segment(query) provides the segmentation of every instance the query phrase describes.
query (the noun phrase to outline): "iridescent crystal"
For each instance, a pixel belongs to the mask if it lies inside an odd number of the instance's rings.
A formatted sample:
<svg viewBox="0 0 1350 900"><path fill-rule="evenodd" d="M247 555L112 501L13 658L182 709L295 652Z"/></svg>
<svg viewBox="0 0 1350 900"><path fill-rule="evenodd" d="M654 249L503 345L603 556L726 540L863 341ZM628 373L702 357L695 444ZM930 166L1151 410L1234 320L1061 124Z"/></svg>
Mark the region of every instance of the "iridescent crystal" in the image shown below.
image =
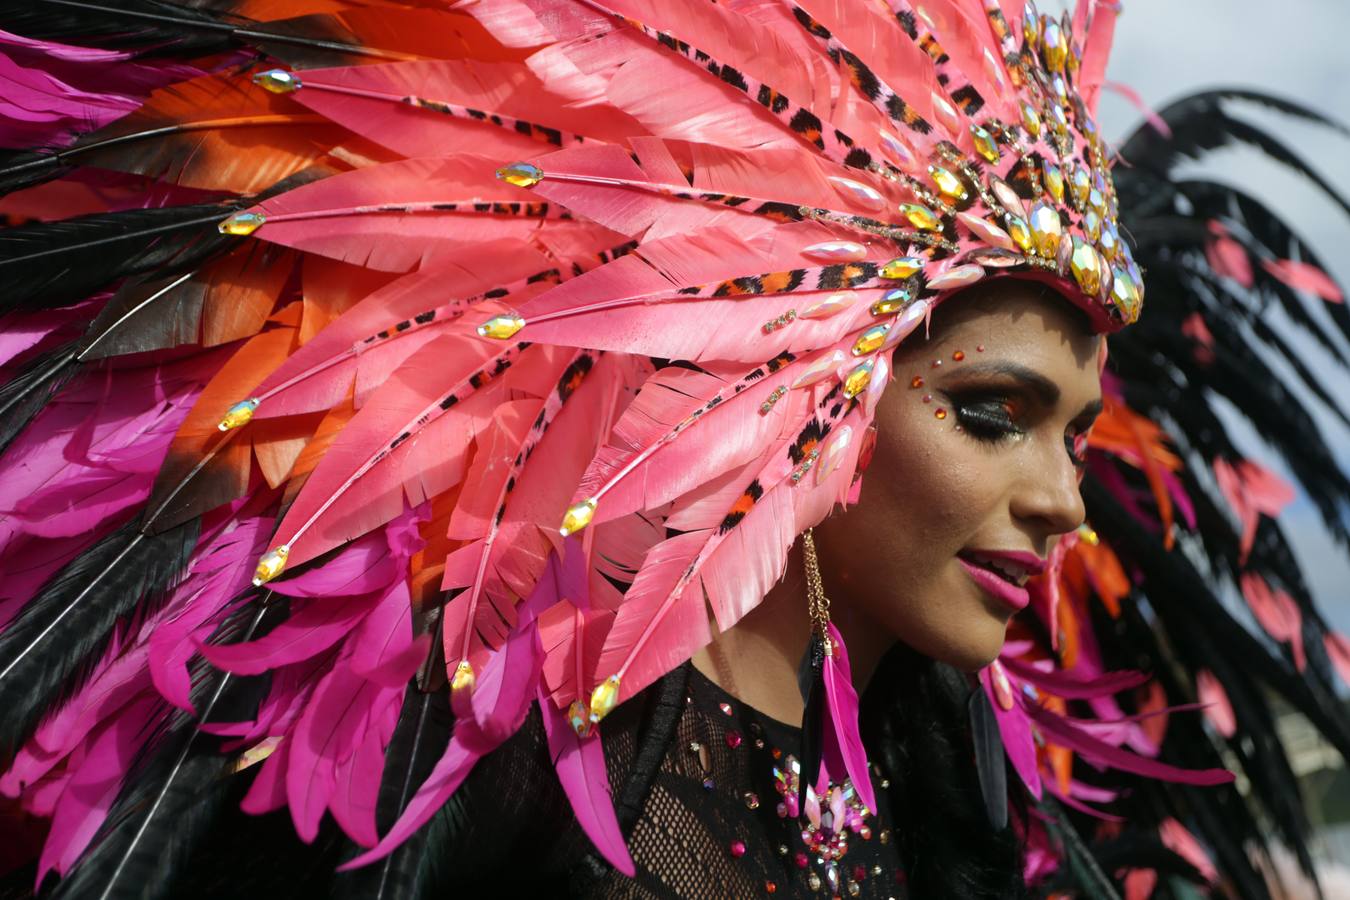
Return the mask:
<svg viewBox="0 0 1350 900"><path fill-rule="evenodd" d="M1007 212L1019 216L1024 216L1026 212L1025 205L1022 199L1008 183L992 175L989 179L990 189L997 199Z"/></svg>
<svg viewBox="0 0 1350 900"><path fill-rule="evenodd" d="M1047 18L1043 25L1041 46L1044 60L1048 69L1052 72L1058 73L1064 70L1068 50L1066 40L1061 30L1059 23L1052 18Z"/></svg>
<svg viewBox="0 0 1350 900"><path fill-rule="evenodd" d="M495 173L497 178L515 186L525 188L533 187L545 176L540 168L531 164L523 162L518 162L498 168Z"/></svg>
<svg viewBox="0 0 1350 900"><path fill-rule="evenodd" d="M258 561L252 582L255 587L267 583L280 575L284 568L289 552L289 547L283 544L265 553Z"/></svg>
<svg viewBox="0 0 1350 900"><path fill-rule="evenodd" d="M926 206L906 203L899 205L899 210L914 227L923 230L935 231L940 230L942 226L941 219L930 209Z"/></svg>
<svg viewBox="0 0 1350 900"><path fill-rule="evenodd" d="M1052 205L1043 201L1035 204L1032 209L1029 222L1033 238L1033 252L1046 259L1054 259L1058 250L1063 229L1058 210Z"/></svg>
<svg viewBox="0 0 1350 900"><path fill-rule="evenodd" d="M1019 216L1009 215L1006 221L1008 233L1016 244L1025 252L1029 253L1033 251L1033 245L1031 232L1025 220Z"/></svg>
<svg viewBox="0 0 1350 900"><path fill-rule="evenodd" d="M1073 275L1082 291L1089 296L1095 296L1100 292L1101 266L1099 257L1092 245L1075 235L1072 240L1073 250L1070 260L1070 267Z"/></svg>
<svg viewBox="0 0 1350 900"><path fill-rule="evenodd" d="M218 424L218 430L225 431L240 427L246 424L252 419L254 412L261 402L258 398L250 398L232 405L226 412Z"/></svg>
<svg viewBox="0 0 1350 900"><path fill-rule="evenodd" d="M892 315L906 307L912 300L912 294L908 289L900 288L888 292L879 300L875 301L870 308L870 312L876 316Z"/></svg>
<svg viewBox="0 0 1350 900"><path fill-rule="evenodd" d="M1070 126L1065 109L1060 105L1056 104L1049 107L1049 118L1055 132L1060 138L1067 138Z"/></svg>
<svg viewBox="0 0 1350 900"><path fill-rule="evenodd" d="M807 246L801 251L803 255L816 260L829 263L844 262L854 262L863 260L867 254L867 249L864 245L850 241L825 241Z"/></svg>
<svg viewBox="0 0 1350 900"><path fill-rule="evenodd" d="M1069 273L1074 243L1072 240L1061 240L1055 257L1056 269L1062 275L1066 275Z"/></svg>
<svg viewBox="0 0 1350 900"><path fill-rule="evenodd" d="M1082 164L1076 165L1071 178L1070 187L1072 195L1076 204L1080 209L1086 207L1091 187L1091 178L1087 170Z"/></svg>
<svg viewBox="0 0 1350 900"><path fill-rule="evenodd" d="M597 506L597 498L591 497L569 507L565 514L559 530L561 535L565 537L586 527L591 521Z"/></svg>
<svg viewBox="0 0 1350 900"><path fill-rule="evenodd" d="M820 381L834 373L845 358L843 351L836 349L831 353L818 359L806 368L792 383L792 389L801 388L809 386Z"/></svg>
<svg viewBox="0 0 1350 900"><path fill-rule="evenodd" d="M1051 197L1058 203L1063 203L1065 195L1065 184L1062 171L1058 166L1047 159L1043 161L1042 170L1043 182Z"/></svg>
<svg viewBox="0 0 1350 900"><path fill-rule="evenodd" d="M879 133L883 149L887 151L902 168L911 169L915 167L917 159L913 152L899 137L883 129Z"/></svg>
<svg viewBox="0 0 1350 900"><path fill-rule="evenodd" d="M1088 207L1100 214L1104 213L1106 204L1104 194L1094 187L1089 190L1087 201Z"/></svg>
<svg viewBox="0 0 1350 900"><path fill-rule="evenodd" d="M998 706L1005 711L1009 711L1014 707L1015 695L1005 670L1001 663L996 658L989 666L989 673L991 685Z"/></svg>
<svg viewBox="0 0 1350 900"><path fill-rule="evenodd" d="M968 191L960 178L950 171L942 167L934 165L928 165L928 172L933 182L944 197L954 202L964 201L968 196Z"/></svg>
<svg viewBox="0 0 1350 900"><path fill-rule="evenodd" d="M1084 215L1081 221L1082 228L1084 232L1091 240L1095 241L1100 237L1102 228L1102 222L1100 216L1095 209L1090 208Z"/></svg>
<svg viewBox="0 0 1350 900"><path fill-rule="evenodd" d="M906 256L893 259L882 266L879 272L880 277L891 280L899 280L911 277L922 269L927 261L921 257Z"/></svg>
<svg viewBox="0 0 1350 900"><path fill-rule="evenodd" d="M874 365L873 359L868 359L857 366L846 376L843 383L844 393L846 398L852 399L865 390L870 381Z"/></svg>
<svg viewBox="0 0 1350 900"><path fill-rule="evenodd" d="M1113 262L1116 260L1119 250L1119 241L1118 232L1115 224L1109 220L1103 225L1098 244L1098 248L1106 259Z"/></svg>
<svg viewBox="0 0 1350 900"><path fill-rule="evenodd" d="M844 426L828 438L818 466L816 470L816 479L817 483L823 482L838 468L844 457L846 451L852 442L853 430L851 426Z"/></svg>
<svg viewBox="0 0 1350 900"><path fill-rule="evenodd" d="M1022 27L1024 40L1027 47L1032 48L1036 47L1040 40L1041 19L1036 10L1034 3L1028 2L1023 10Z"/></svg>
<svg viewBox="0 0 1350 900"><path fill-rule="evenodd" d="M1112 273L1113 281L1111 299L1126 324L1131 324L1138 318L1141 300L1133 278L1125 269L1118 267L1112 267Z"/></svg>
<svg viewBox="0 0 1350 900"><path fill-rule="evenodd" d="M972 264L962 264L952 268L928 282L928 289L938 291L947 290L972 284L984 277L984 271L980 266Z"/></svg>
<svg viewBox="0 0 1350 900"><path fill-rule="evenodd" d="M523 328L526 323L524 319L518 315L512 314L501 314L493 317L478 325L476 331L480 336L498 340L508 340Z"/></svg>
<svg viewBox="0 0 1350 900"><path fill-rule="evenodd" d="M856 340L851 350L853 356L862 356L870 353L880 348L889 329L889 324L879 324L867 328Z"/></svg>
<svg viewBox="0 0 1350 900"><path fill-rule="evenodd" d="M1067 84L1062 75L1056 74L1051 78L1051 91L1059 102L1063 104L1067 103L1069 98Z"/></svg>
<svg viewBox="0 0 1350 900"><path fill-rule="evenodd" d="M584 738L590 736L592 730L589 721L589 710L586 704L579 700L575 700L569 705L567 714L569 723L578 736Z"/></svg>
<svg viewBox="0 0 1350 900"><path fill-rule="evenodd" d="M1020 107L1023 126L1033 140L1038 138L1041 132L1041 122L1039 114L1033 105L1026 100L1020 100Z"/></svg>
<svg viewBox="0 0 1350 900"><path fill-rule="evenodd" d="M1010 236L1001 228L985 219L968 212L957 213L957 220L983 242L992 246L1009 250L1013 250L1015 246Z"/></svg>
<svg viewBox="0 0 1350 900"><path fill-rule="evenodd" d="M885 199L875 188L857 181L840 176L830 176L829 179L839 194L846 199L870 211L880 211L885 205Z"/></svg>
<svg viewBox="0 0 1350 900"><path fill-rule="evenodd" d="M293 73L283 69L272 69L254 74L252 78L253 83L258 85L270 92L277 94L291 93L303 86L299 77Z"/></svg>
<svg viewBox="0 0 1350 900"><path fill-rule="evenodd" d="M264 214L253 212L238 212L221 221L217 226L220 233L237 236L247 236L252 234L266 222Z"/></svg>
<svg viewBox="0 0 1350 900"><path fill-rule="evenodd" d="M935 116L951 135L960 133L962 121L957 111L945 97L934 90L931 95Z"/></svg>
<svg viewBox="0 0 1350 900"><path fill-rule="evenodd" d="M592 724L597 723L610 713L617 704L620 679L617 674L608 677L593 690L590 700L590 720Z"/></svg>
<svg viewBox="0 0 1350 900"><path fill-rule="evenodd" d="M854 299L852 292L837 292L830 295L799 312L796 318L807 319L821 319L828 318L842 311L850 306Z"/></svg>
<svg viewBox="0 0 1350 900"><path fill-rule="evenodd" d="M996 248L989 248L981 247L972 250L962 257L962 261L981 265L986 267L1005 268L1022 264L1026 262L1025 257L1015 251Z"/></svg>
<svg viewBox="0 0 1350 900"><path fill-rule="evenodd" d="M988 131L976 124L972 123L970 129L974 146L977 152L990 163L997 163L1001 157L1001 150L997 142Z"/></svg>
<svg viewBox="0 0 1350 900"><path fill-rule="evenodd" d="M467 692L471 694L476 686L476 675L472 665L468 660L461 660L457 665L451 678L451 693L463 694Z"/></svg>

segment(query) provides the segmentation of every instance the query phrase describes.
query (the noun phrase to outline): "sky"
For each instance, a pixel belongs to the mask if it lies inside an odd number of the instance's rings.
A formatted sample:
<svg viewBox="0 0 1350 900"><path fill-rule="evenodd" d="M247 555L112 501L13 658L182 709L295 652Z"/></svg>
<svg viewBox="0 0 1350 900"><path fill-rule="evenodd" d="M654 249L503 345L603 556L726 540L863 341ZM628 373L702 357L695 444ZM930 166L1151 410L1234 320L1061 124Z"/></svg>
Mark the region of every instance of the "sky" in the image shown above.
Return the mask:
<svg viewBox="0 0 1350 900"><path fill-rule="evenodd" d="M1107 78L1133 87L1154 110L1197 90L1220 87L1258 88L1302 103L1342 123L1350 123L1350 55L1346 49L1346 34L1350 27L1350 3L1345 0L1281 0L1277 3L1239 0L1125 0ZM1199 172L1240 186L1266 201L1310 243L1342 285L1350 285L1350 217L1309 182L1242 151L1221 151ZM1307 498L1300 498L1282 517L1320 607L1334 628L1350 634L1350 552L1332 543ZM1273 128L1344 196L1350 196L1350 137L1259 111L1249 116L1254 122ZM1104 135L1116 141L1125 136L1139 123L1140 115L1123 97L1107 93L1101 103L1099 118ZM1324 384L1350 408L1350 376L1317 347L1299 342L1310 368L1327 373ZM1350 432L1320 407L1313 414L1346 469L1350 471ZM1233 417L1233 424L1243 450L1279 471L1285 471L1260 438ZM1042 12L1063 8L1064 3L1041 3Z"/></svg>

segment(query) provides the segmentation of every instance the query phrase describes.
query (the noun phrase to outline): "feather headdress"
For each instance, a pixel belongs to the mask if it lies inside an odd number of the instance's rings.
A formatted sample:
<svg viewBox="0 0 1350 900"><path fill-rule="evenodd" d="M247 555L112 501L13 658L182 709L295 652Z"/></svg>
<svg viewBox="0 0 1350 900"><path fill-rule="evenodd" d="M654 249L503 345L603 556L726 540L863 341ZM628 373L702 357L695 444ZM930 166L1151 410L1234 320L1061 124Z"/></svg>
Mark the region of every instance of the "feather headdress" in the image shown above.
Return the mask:
<svg viewBox="0 0 1350 900"><path fill-rule="evenodd" d="M112 83L83 121L104 127L71 137L72 109L90 100L73 87L48 124L23 122L24 152L0 159L1 208L16 220L42 209L41 219L0 233L6 335L0 542L0 695L10 699L0 791L54 824L41 862L71 895L96 882L112 897L143 873L148 846L174 832L188 779L249 772L248 812L287 808L306 841L329 812L361 852L348 866L386 860L450 800L478 760L510 737L538 701L562 782L584 830L616 868L631 870L599 750L604 715L663 675L748 612L780 577L795 537L855 495L864 440L898 345L956 290L995 276L1047 281L1109 333L1140 317L1143 277L1120 227L1110 154L1092 120L1117 9L1084 1L1075 16L1047 17L1019 0L704 2L697 0L486 0L445 9L423 4L342 2L90 5L39 0L4 12L29 63L88 88L90 66L134 58L143 77ZM1110 698L1141 680L1103 674L1078 590L1047 588L1037 610L1049 636L980 677L995 711L978 703L981 767L999 766L998 745L1037 795L1049 770L1062 803L1101 798L1068 778L1069 755L1156 776L1215 781L1141 758L1160 749ZM1190 508L1165 441L1126 411L1099 447L1143 475L1164 517ZM1113 603L1131 589L1116 557L1084 540L1056 569L1067 580L1080 568ZM1272 507L1260 477L1233 467L1227 482L1253 522ZM1274 256L1264 270L1292 287L1323 284L1312 265ZM1106 735L1066 713L1080 700L1117 727ZM172 835L177 859L201 836L199 816ZM1262 580L1267 618L1289 624L1289 609ZM455 728L424 698L449 689Z"/></svg>

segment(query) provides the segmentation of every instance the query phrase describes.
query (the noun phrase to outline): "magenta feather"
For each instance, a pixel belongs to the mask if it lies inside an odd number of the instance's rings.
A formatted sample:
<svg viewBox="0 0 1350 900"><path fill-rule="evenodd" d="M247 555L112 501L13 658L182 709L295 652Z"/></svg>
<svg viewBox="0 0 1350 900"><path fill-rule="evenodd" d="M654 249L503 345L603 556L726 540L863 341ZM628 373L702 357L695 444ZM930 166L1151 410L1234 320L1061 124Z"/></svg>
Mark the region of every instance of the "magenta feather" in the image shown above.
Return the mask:
<svg viewBox="0 0 1350 900"><path fill-rule="evenodd" d="M979 671L978 680L994 713L1005 753L1020 779L1030 792L1038 799L1042 797L1043 785L1038 765L1036 746L1030 722L1021 704L1015 702L1010 709L1004 709L992 685L988 666ZM1005 654L1000 660L1006 662L1008 658Z"/></svg>
<svg viewBox="0 0 1350 900"><path fill-rule="evenodd" d="M542 712L550 756L553 760L558 776L580 826L605 859L620 872L630 877L635 875L635 867L619 827L611 793L600 733L580 739L570 724L565 713L554 706L541 689L538 700Z"/></svg>
<svg viewBox="0 0 1350 900"><path fill-rule="evenodd" d="M1071 672L1043 669L1010 655L1000 657L1001 663L1007 671L1059 697L1067 699L1085 699L1116 694L1140 686L1150 679L1146 673L1135 671L1116 671L1086 678Z"/></svg>
<svg viewBox="0 0 1350 900"><path fill-rule="evenodd" d="M851 670L843 639L835 626L828 624L828 633L833 646L833 653L826 656L824 664L825 714L822 761L831 774L846 772L859 798L868 809L874 812L878 809L866 754L859 731L859 703L857 694L851 679Z"/></svg>

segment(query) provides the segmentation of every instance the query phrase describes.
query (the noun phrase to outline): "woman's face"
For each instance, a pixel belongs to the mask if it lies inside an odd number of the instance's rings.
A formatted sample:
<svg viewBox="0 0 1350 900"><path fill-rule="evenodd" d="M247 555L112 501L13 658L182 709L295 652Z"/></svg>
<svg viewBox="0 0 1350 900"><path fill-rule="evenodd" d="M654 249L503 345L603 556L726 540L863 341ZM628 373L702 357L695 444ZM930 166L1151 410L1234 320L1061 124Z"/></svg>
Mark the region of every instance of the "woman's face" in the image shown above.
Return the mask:
<svg viewBox="0 0 1350 900"><path fill-rule="evenodd" d="M815 532L833 617L851 647L868 644L878 655L897 638L926 655L970 671L988 663L1001 651L1008 619L1028 601L1024 580L1041 566L1059 536L1074 529L1085 519L1073 440L1090 426L1100 407L1099 344L1075 309L1029 281L1006 280L976 287L944 303L933 317L931 338L918 331L895 351L892 382L876 409L877 442L857 505L828 519Z"/></svg>

